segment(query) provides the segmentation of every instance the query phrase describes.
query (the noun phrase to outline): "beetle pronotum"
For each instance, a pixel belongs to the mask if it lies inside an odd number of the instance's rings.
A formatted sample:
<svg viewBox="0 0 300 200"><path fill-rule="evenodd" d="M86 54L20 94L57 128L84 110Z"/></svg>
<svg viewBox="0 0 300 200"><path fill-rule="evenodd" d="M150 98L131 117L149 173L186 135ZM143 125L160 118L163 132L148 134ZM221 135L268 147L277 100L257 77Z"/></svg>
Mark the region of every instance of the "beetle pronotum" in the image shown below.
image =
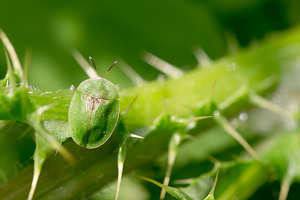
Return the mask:
<svg viewBox="0 0 300 200"><path fill-rule="evenodd" d="M87 79L79 85L74 94L70 104L68 116L68 122L69 130L75 143L88 149L96 148L104 144L112 134L118 122L120 110L119 95L118 90L114 84L104 78L106 74L110 71L117 61L112 64L103 77L99 76L96 66L90 56L90 60L98 73L99 77Z"/></svg>

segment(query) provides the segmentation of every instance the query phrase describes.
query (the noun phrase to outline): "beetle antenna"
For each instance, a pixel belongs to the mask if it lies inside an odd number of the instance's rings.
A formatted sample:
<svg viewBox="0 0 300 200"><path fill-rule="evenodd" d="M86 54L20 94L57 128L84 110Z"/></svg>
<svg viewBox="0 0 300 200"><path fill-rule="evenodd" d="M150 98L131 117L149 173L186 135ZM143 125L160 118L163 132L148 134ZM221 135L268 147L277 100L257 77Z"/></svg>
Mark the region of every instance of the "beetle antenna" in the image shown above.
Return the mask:
<svg viewBox="0 0 300 200"><path fill-rule="evenodd" d="M115 61L109 68L105 74L104 74L103 78L108 74L115 64L117 64L118 61Z"/></svg>
<svg viewBox="0 0 300 200"><path fill-rule="evenodd" d="M101 77L98 70L97 69L97 68L91 56L89 56L89 59L94 67L99 77Z"/></svg>

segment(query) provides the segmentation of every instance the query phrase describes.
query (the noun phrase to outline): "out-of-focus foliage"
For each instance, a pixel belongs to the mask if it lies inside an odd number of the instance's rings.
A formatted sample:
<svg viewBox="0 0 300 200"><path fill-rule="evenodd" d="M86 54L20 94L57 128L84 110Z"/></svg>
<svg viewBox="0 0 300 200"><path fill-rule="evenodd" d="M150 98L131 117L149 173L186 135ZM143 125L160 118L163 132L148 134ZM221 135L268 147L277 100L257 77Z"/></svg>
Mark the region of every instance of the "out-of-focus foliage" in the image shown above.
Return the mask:
<svg viewBox="0 0 300 200"><path fill-rule="evenodd" d="M105 1L2 1L0 8L0 26L9 36L22 60L25 55L24 49L32 49L32 58L30 74L30 80L33 85L47 89L67 88L72 84L77 85L87 77L79 67L70 54L71 49L76 48L86 56L93 56L101 72L105 71L109 64L118 59L124 60L146 79L153 80L159 74L141 59L144 52L150 52L167 61L177 66L189 69L197 63L193 51L200 46L213 59L223 57L228 51L228 42L225 38L237 38L242 45L247 45L252 41L263 38L269 32L286 28L298 22L299 16L297 1L271 0L252 0L242 1L236 0L224 1L220 0L202 1L192 0L188 1L170 0L139 1L135 0L125 1ZM131 82L118 69L108 77L123 87L132 86ZM5 63L4 54L0 53L0 74L5 74Z"/></svg>

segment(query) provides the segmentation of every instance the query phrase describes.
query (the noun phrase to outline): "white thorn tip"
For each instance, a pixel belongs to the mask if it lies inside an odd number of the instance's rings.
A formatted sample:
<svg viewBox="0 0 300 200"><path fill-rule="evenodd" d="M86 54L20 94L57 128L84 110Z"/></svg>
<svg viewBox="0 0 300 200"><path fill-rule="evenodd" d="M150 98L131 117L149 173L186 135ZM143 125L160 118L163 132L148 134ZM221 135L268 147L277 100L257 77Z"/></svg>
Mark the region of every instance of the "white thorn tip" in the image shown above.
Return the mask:
<svg viewBox="0 0 300 200"><path fill-rule="evenodd" d="M93 67L88 63L80 53L78 50L74 49L72 52L72 54L77 63L78 63L85 72L90 78L94 78L99 77L97 73Z"/></svg>
<svg viewBox="0 0 300 200"><path fill-rule="evenodd" d="M33 198L33 194L34 196L35 191L38 181L40 173L40 170L36 169L34 169L34 174L30 190L27 200L32 200Z"/></svg>
<svg viewBox="0 0 300 200"><path fill-rule="evenodd" d="M136 84L137 86L141 86L145 84L146 82L138 73L131 68L128 64L123 61L122 60L122 65L120 65L120 69L130 78L132 82Z"/></svg>
<svg viewBox="0 0 300 200"><path fill-rule="evenodd" d="M143 138L145 137L141 136L134 134L130 134L130 137L132 138L145 139Z"/></svg>
<svg viewBox="0 0 300 200"><path fill-rule="evenodd" d="M12 61L14 70L17 75L18 75L22 82L23 78L23 70L22 68L19 60L15 50L13 46L10 41L6 35L3 31L4 30L0 30L0 37L9 54Z"/></svg>
<svg viewBox="0 0 300 200"><path fill-rule="evenodd" d="M197 117L193 117L188 119L184 119L180 120L180 122L184 122L187 123L201 120L206 119L213 118L213 116L201 116Z"/></svg>
<svg viewBox="0 0 300 200"><path fill-rule="evenodd" d="M213 185L209 193L209 195L213 196L215 191L216 186L218 179L220 169L220 167L217 171Z"/></svg>
<svg viewBox="0 0 300 200"><path fill-rule="evenodd" d="M168 164L166 174L163 183L163 185L168 186L169 184L172 171L175 161L177 153L177 148L179 145L181 141L181 135L177 133L174 133L169 143L168 160ZM165 196L167 190L163 189L162 188L160 196L160 200L163 200Z"/></svg>
<svg viewBox="0 0 300 200"><path fill-rule="evenodd" d="M119 199L118 198L121 184L122 176L123 172L124 162L119 160L118 163L118 174L117 187L116 191L115 200Z"/></svg>
<svg viewBox="0 0 300 200"><path fill-rule="evenodd" d="M214 118L219 125L230 135L249 153L253 158L259 161L262 159L260 157L256 152L244 138L241 134L234 129L227 120L226 118L221 115L220 111L216 110L214 112Z"/></svg>
<svg viewBox="0 0 300 200"><path fill-rule="evenodd" d="M264 109L268 110L285 117L292 118L292 119L297 117L294 113L287 111L283 108L275 104L261 96L257 94L253 91L250 91L249 98L251 103Z"/></svg>
<svg viewBox="0 0 300 200"><path fill-rule="evenodd" d="M212 62L208 55L207 55L203 49L199 48L197 48L194 53L195 56L198 62L198 63L201 67L205 67L211 64Z"/></svg>
<svg viewBox="0 0 300 200"><path fill-rule="evenodd" d="M48 141L50 146L55 150L58 151L59 154L72 165L74 165L76 161L76 160L72 154L60 143L45 131L41 131L41 136L45 138L44 139ZM40 126L39 128L41 128Z"/></svg>
<svg viewBox="0 0 300 200"><path fill-rule="evenodd" d="M178 78L182 76L183 75L183 71L180 69L172 65L161 59L150 53L147 53L144 58L145 62L146 62L150 65L154 67L168 76L174 78Z"/></svg>

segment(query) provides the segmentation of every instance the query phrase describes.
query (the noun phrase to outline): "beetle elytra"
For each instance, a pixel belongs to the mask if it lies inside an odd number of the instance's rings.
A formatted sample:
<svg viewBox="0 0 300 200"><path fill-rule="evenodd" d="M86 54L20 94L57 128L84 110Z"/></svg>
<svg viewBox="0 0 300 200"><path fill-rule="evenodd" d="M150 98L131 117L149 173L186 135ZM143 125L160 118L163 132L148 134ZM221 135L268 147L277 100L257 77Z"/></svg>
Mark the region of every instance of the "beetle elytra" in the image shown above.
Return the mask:
<svg viewBox="0 0 300 200"><path fill-rule="evenodd" d="M118 90L114 84L104 78L106 75L116 63L115 61L103 77L90 78L80 83L74 94L70 104L68 118L68 124L71 135L75 143L82 147L89 149L97 148L105 143L109 139L118 123L120 111L119 94ZM97 69L91 57L89 58L96 70Z"/></svg>

